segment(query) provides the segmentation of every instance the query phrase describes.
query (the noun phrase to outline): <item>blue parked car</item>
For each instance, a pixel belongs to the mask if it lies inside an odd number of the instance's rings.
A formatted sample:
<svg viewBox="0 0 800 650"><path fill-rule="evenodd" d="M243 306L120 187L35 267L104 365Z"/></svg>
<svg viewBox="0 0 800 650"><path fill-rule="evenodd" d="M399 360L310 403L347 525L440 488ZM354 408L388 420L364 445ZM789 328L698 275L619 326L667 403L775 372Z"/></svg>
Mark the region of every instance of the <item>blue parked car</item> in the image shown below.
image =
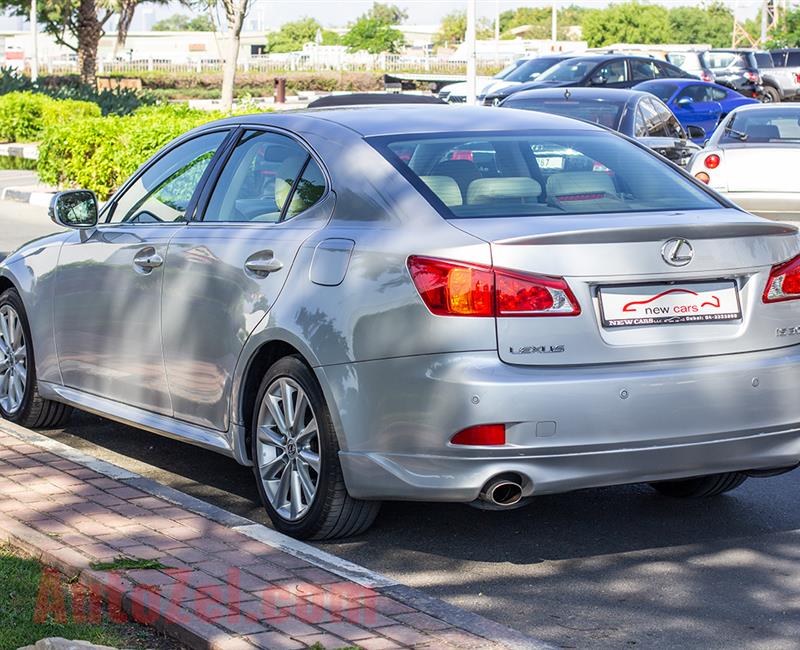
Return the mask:
<svg viewBox="0 0 800 650"><path fill-rule="evenodd" d="M636 85L635 90L648 92L656 96L666 104L685 128L691 125L701 127L709 137L719 123L730 111L741 105L758 103L757 100L744 97L738 92L717 84L686 79L647 80ZM705 138L693 138L698 142L702 142Z"/></svg>

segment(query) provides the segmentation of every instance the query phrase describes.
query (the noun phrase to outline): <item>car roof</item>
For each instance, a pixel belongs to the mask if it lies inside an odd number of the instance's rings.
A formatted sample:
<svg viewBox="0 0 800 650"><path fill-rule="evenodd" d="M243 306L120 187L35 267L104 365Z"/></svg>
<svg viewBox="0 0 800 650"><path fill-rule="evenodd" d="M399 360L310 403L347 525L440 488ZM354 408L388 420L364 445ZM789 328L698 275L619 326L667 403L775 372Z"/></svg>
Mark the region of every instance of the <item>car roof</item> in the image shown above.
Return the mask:
<svg viewBox="0 0 800 650"><path fill-rule="evenodd" d="M524 111L503 111L487 107L409 104L310 109L291 113L293 118L303 118L316 122L330 122L349 129L364 137L388 135L410 135L430 133L487 132L546 129L601 129L587 125L580 124L566 118ZM282 114L262 113L231 118L222 121L231 124L241 123L270 125L280 120Z"/></svg>
<svg viewBox="0 0 800 650"><path fill-rule="evenodd" d="M791 103L771 103L767 104L759 103L753 104L745 104L733 109L738 113L742 112L761 111L783 111L795 109L800 115L800 105Z"/></svg>
<svg viewBox="0 0 800 650"><path fill-rule="evenodd" d="M650 93L628 89L593 88L579 87L557 87L555 88L544 88L522 91L510 95L507 101L511 103L526 99L565 99L607 101L617 100L626 102L646 96L651 97Z"/></svg>

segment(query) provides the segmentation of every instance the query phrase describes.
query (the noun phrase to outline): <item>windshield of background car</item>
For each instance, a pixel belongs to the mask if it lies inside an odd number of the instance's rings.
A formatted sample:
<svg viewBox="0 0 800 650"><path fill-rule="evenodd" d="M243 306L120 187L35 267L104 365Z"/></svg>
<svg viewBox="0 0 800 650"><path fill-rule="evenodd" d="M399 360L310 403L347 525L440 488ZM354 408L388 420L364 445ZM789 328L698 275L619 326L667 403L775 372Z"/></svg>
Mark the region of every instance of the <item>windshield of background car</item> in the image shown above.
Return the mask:
<svg viewBox="0 0 800 650"><path fill-rule="evenodd" d="M594 60L588 60L575 59L560 62L539 76L536 81L570 82L579 81L586 77L588 73L596 67L598 62Z"/></svg>
<svg viewBox="0 0 800 650"><path fill-rule="evenodd" d="M540 58L528 61L509 74L505 79L506 81L517 82L524 82L531 81L538 78L544 72L560 61L558 59L548 58Z"/></svg>
<svg viewBox="0 0 800 650"><path fill-rule="evenodd" d="M386 136L368 139L418 190L446 218L466 218L570 215L672 210L694 210L719 208L721 204L710 194L654 155L614 134L598 131L547 130L527 132L479 132L455 134L427 134L423 136Z"/></svg>
<svg viewBox="0 0 800 650"><path fill-rule="evenodd" d="M505 79L508 74L509 74L519 67L522 63L518 60L510 63L492 77L494 79Z"/></svg>
<svg viewBox="0 0 800 650"><path fill-rule="evenodd" d="M625 103L592 99L515 99L513 95L503 105L504 107L529 110L559 115L588 121L617 130Z"/></svg>
<svg viewBox="0 0 800 650"><path fill-rule="evenodd" d="M785 143L796 144L800 143L800 108L790 108L760 111L744 111L740 113L735 113L727 123L720 139L720 144L747 143L776 144Z"/></svg>
<svg viewBox="0 0 800 650"><path fill-rule="evenodd" d="M657 97L663 102L668 103L670 99L678 89L678 85L676 84L659 82L644 82L636 86L635 90L651 93Z"/></svg>

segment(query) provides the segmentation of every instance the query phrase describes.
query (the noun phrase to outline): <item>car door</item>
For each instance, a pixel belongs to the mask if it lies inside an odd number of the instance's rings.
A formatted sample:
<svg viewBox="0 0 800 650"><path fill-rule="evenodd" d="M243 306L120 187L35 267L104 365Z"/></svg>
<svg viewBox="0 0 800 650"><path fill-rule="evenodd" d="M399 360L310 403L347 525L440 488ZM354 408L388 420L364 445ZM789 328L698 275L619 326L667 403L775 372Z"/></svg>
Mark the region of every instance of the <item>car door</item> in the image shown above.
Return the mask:
<svg viewBox="0 0 800 650"><path fill-rule="evenodd" d="M57 271L54 305L54 331L62 379L65 386L168 416L172 412L162 355L161 314L163 267L169 240L185 225L187 212L192 206L193 197L217 150L229 134L230 130L216 130L185 140L165 152L132 179L108 205L101 216L102 223L90 231L75 231L62 247Z"/></svg>
<svg viewBox="0 0 800 650"><path fill-rule="evenodd" d="M715 101L712 93L713 87L707 84L691 84L684 87L673 101L676 107L676 114L684 125L694 125L703 128L708 135L714 130L720 118L722 111L721 103Z"/></svg>
<svg viewBox="0 0 800 650"><path fill-rule="evenodd" d="M173 237L168 248L164 290L163 340L166 369L175 418L220 431L227 431L232 379L242 349L251 332L267 314L282 290L298 250L306 238L327 222L334 203L321 164L298 139L286 133L254 127L240 130L227 160L219 163L201 196L197 217Z"/></svg>

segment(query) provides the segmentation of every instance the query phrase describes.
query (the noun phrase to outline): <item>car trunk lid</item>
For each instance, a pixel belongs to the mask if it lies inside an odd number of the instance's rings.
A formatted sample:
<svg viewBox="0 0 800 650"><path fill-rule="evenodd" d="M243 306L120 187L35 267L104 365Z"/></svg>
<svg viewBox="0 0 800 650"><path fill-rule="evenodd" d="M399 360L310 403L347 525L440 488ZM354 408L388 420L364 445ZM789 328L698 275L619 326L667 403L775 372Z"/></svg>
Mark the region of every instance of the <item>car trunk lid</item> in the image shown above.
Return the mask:
<svg viewBox="0 0 800 650"><path fill-rule="evenodd" d="M787 192L786 175L775 170L793 169L797 165L798 148L784 145L767 145L761 146L751 144L743 146L736 145L724 148L724 155L718 170L723 173L729 192Z"/></svg>
<svg viewBox="0 0 800 650"><path fill-rule="evenodd" d="M725 209L666 213L640 213L594 217L546 217L455 220L450 223L491 243L494 267L565 278L580 305L581 315L565 317L502 317L497 319L497 340L500 357L506 362L527 365L560 365L608 363L705 356L781 347L800 341L775 335L777 329L800 325L800 301L766 305L761 300L772 266L795 256L800 250L800 238L795 227L758 219L737 210ZM602 310L613 311L614 293L627 296L626 302L640 302L655 298L648 306L670 308L687 298L687 305L719 302L718 311L727 319L623 325L609 323ZM673 266L665 260L678 240L685 240L694 255L682 266ZM687 255L687 249L680 248L678 258ZM707 304L701 311L714 312ZM603 227L592 224L602 219Z"/></svg>

